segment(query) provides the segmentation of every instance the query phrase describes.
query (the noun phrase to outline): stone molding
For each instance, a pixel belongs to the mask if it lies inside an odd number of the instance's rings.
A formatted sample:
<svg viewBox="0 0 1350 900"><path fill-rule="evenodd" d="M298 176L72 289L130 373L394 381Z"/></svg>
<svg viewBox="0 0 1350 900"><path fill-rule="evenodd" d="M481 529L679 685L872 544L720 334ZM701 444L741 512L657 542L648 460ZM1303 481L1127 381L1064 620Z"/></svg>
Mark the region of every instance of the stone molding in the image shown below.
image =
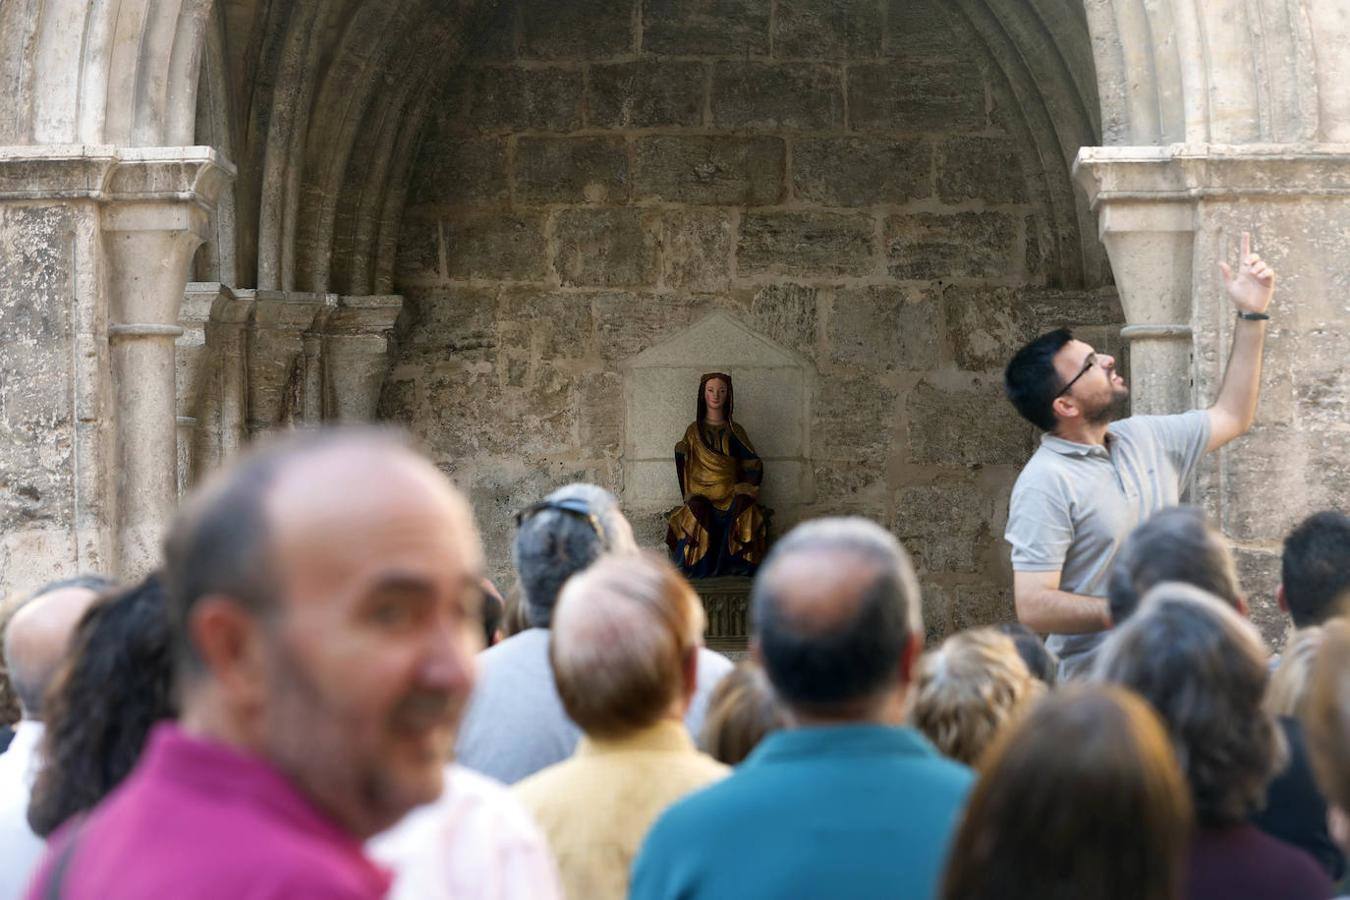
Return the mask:
<svg viewBox="0 0 1350 900"><path fill-rule="evenodd" d="M1108 204L1132 201L1191 203L1197 200L1287 196L1309 198L1350 196L1350 144L1176 144L1161 146L1080 148L1073 171L1095 211Z"/></svg>
<svg viewBox="0 0 1350 900"><path fill-rule="evenodd" d="M179 201L190 202L209 212L223 189L236 175L236 166L211 147L118 147L103 145L0 146L0 201L80 199L106 203L114 202Z"/></svg>

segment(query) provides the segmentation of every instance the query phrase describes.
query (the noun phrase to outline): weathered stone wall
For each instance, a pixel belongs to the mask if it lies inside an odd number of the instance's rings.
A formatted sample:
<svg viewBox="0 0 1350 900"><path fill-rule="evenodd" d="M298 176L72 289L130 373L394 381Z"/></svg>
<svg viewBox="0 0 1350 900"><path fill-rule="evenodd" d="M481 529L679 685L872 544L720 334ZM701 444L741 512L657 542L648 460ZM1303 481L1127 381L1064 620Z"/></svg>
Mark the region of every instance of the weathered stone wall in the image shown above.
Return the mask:
<svg viewBox="0 0 1350 900"><path fill-rule="evenodd" d="M398 357L382 398L381 415L412 427L439 463L468 489L480 514L495 574L506 576L513 512L565 480L588 479L624 491L626 432L643 425L624 421L623 363L719 308L815 366L808 457L815 501L778 509L776 531L812 514L861 513L884 523L905 541L925 575L930 633L1011 616L1010 575L1001 536L1011 482L1033 446L1033 435L1000 396L999 373L1011 348L1047 323L1084 323L1087 337L1112 350L1119 311L1111 291L1050 290L1034 191L1041 161L1005 131L1004 95L988 61L955 36L936 3L745 0L727 4L609 1L535 5L523 16L504 6L502 20L472 43L478 56L448 80L422 138L404 218L396 287L406 297ZM654 510L633 510L642 542L659 547L663 524Z"/></svg>
<svg viewBox="0 0 1350 900"><path fill-rule="evenodd" d="M0 594L27 591L49 579L78 570L96 571L111 566L108 528L113 514L96 488L106 473L108 452L106 316L98 306L98 208L92 203L45 204L0 201L0 392ZM29 173L35 180L46 173L33 165ZM18 186L0 179L0 193Z"/></svg>

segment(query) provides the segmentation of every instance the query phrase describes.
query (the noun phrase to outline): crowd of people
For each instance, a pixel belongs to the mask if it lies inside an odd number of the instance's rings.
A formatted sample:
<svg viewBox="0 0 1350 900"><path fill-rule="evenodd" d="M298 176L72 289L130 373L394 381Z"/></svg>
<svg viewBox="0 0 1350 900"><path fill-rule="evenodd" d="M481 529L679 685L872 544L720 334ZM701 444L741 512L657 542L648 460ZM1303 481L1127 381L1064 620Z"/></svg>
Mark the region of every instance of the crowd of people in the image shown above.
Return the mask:
<svg viewBox="0 0 1350 900"><path fill-rule="evenodd" d="M1246 246L1238 271L1225 277L1244 324L1216 407L1175 416L1112 418L1123 388L1112 359L1059 330L1029 343L1007 367L1009 397L1048 433L1014 492L1008 522L1019 622L975 627L924 648L923 599L911 557L891 533L865 518L824 518L801 523L774 542L751 584L752 658L736 664L703 646L704 612L694 588L664 556L641 551L615 496L594 484L567 484L519 512L513 546L514 583L505 600L490 581L471 507L442 474L394 433L373 429L318 430L260 443L191 493L168 529L160 568L134 585L86 577L47 585L10 610L2 632L6 679L20 713L0 762L0 898L652 898L1095 898L1129 900L1320 900L1336 895L1350 847L1350 516L1331 510L1308 517L1284 540L1278 605L1291 619L1282 654L1272 657L1257 630L1228 545L1199 509L1176 504L1195 461L1249 427L1255 362L1274 277Z"/></svg>

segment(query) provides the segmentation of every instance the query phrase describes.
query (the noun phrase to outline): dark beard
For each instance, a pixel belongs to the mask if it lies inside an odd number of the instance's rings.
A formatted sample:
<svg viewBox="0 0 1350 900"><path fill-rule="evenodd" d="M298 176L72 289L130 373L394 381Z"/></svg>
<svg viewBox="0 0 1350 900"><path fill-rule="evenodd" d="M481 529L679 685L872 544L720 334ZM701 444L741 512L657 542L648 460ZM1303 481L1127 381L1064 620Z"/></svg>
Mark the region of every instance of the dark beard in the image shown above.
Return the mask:
<svg viewBox="0 0 1350 900"><path fill-rule="evenodd" d="M1095 426L1108 424L1113 421L1127 416L1129 411L1129 394L1121 394L1113 397L1111 401L1091 413L1085 413L1085 421L1089 424Z"/></svg>

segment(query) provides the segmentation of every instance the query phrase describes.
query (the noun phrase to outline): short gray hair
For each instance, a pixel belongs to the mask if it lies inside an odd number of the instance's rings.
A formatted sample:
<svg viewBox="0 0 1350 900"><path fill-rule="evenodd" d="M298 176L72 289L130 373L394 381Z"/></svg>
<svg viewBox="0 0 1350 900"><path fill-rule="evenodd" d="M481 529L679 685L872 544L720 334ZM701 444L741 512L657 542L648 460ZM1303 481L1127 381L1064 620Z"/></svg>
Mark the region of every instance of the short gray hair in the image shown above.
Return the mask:
<svg viewBox="0 0 1350 900"><path fill-rule="evenodd" d="M1192 585L1216 596L1236 609L1242 598L1234 561L1221 535L1209 525L1202 510L1191 506L1176 506L1159 511L1130 534L1114 562L1108 585L1109 606L1113 621L1117 624L1124 622L1137 608L1141 597L1156 585L1165 582L1178 582Z"/></svg>
<svg viewBox="0 0 1350 900"><path fill-rule="evenodd" d="M619 737L658 722L686 688L685 665L701 644L705 622L702 606L695 592L669 561L654 553L607 556L566 582L556 606L550 638L549 655L559 696L570 718L590 736Z"/></svg>
<svg viewBox="0 0 1350 900"><path fill-rule="evenodd" d="M1257 630L1224 601L1191 585L1165 581L1151 590L1130 619L1114 630L1104 645L1093 672L1096 680L1129 686L1152 704L1166 724L1191 787L1198 821L1205 826L1239 823L1262 804L1268 782L1284 760L1285 746L1276 722L1262 707L1268 679L1266 654Z"/></svg>
<svg viewBox="0 0 1350 900"><path fill-rule="evenodd" d="M563 584L573 575L585 569L606 552L629 553L636 551L631 529L612 493L594 484L572 483L555 490L544 498L543 504L580 501L599 524L599 531L586 516L544 506L521 523L513 544L512 559L519 579L527 624L533 627L548 627Z"/></svg>

